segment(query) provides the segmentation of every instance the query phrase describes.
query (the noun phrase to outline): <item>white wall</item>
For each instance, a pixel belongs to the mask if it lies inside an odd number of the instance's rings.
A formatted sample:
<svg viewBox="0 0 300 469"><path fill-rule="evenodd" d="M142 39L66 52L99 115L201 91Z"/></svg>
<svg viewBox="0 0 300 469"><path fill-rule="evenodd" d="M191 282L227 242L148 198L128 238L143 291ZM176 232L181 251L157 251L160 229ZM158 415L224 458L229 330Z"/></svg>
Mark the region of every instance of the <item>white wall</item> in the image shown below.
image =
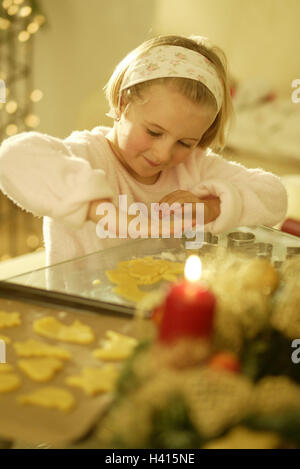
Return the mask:
<svg viewBox="0 0 300 469"><path fill-rule="evenodd" d="M110 125L111 120L105 116L107 106L102 89L114 68L124 55L143 41L157 34L173 33L178 34L201 34L210 37L212 41L223 47L228 57L231 71L238 80L253 78L264 78L282 95L291 94L291 80L300 77L300 0L40 0L50 24L36 34L34 64L35 86L43 90L44 98L35 108L42 122L37 130L61 137L65 136L75 129L90 128L98 124Z"/></svg>
<svg viewBox="0 0 300 469"><path fill-rule="evenodd" d="M44 99L36 105L36 111L41 119L41 123L37 130L60 137L64 137L74 129L88 128L94 125L104 124L109 125L112 121L104 116L108 110L102 89L118 62L132 49L151 36L151 28L153 21L155 2L146 0L42 0L41 4L48 21L48 25L41 29L36 35L34 61L35 87L41 88L44 93Z"/></svg>
<svg viewBox="0 0 300 469"><path fill-rule="evenodd" d="M291 83L293 79L300 78L300 0L158 0L155 27L158 32L165 34L173 33L184 34L200 34L208 37L215 43L223 48L228 58L231 71L237 79L242 80L256 78L262 78L272 85L277 92L282 95L289 95L291 91Z"/></svg>

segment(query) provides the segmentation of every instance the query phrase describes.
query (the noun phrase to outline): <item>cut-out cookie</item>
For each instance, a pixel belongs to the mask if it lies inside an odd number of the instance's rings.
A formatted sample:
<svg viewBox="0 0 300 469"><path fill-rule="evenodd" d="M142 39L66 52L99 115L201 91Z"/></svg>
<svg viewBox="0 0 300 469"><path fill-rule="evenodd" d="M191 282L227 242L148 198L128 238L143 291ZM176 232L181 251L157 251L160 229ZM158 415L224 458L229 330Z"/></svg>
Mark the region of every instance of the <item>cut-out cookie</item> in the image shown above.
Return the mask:
<svg viewBox="0 0 300 469"><path fill-rule="evenodd" d="M129 337L110 330L106 332L107 340L104 341L103 347L94 350L93 355L97 358L103 360L124 360L128 358L131 354L138 342L135 338Z"/></svg>
<svg viewBox="0 0 300 469"><path fill-rule="evenodd" d="M145 296L147 293L140 290L137 285L128 285L126 286L120 285L114 288L113 287L113 292L126 299L130 301L137 302L141 301Z"/></svg>
<svg viewBox="0 0 300 469"><path fill-rule="evenodd" d="M56 358L33 358L29 359L18 360L18 364L19 368L30 378L35 381L41 382L45 382L51 380L57 371L61 370L63 366L62 362Z"/></svg>
<svg viewBox="0 0 300 469"><path fill-rule="evenodd" d="M95 339L94 333L90 326L84 324L77 320L76 320L69 326L64 324L59 321L54 317L50 316L51 317L45 317L34 322L33 327L35 332L43 336L61 341L63 341L80 344L88 344L92 343Z"/></svg>
<svg viewBox="0 0 300 469"><path fill-rule="evenodd" d="M20 313L16 312L7 312L0 310L0 329L8 327L12 327L17 326L21 324Z"/></svg>
<svg viewBox="0 0 300 469"><path fill-rule="evenodd" d="M13 371L13 366L11 364L5 363L0 363L0 373L5 373Z"/></svg>
<svg viewBox="0 0 300 469"><path fill-rule="evenodd" d="M108 365L102 368L84 368L81 375L70 376L65 379L66 385L82 388L85 392L87 394L91 396L100 393L109 392L113 390L115 385L116 380L118 376L118 371L113 365Z"/></svg>
<svg viewBox="0 0 300 469"><path fill-rule="evenodd" d="M21 342L14 342L13 346L18 356L23 357L53 357L62 359L67 360L71 358L70 352L61 347L51 345L32 339L28 339L27 341Z"/></svg>
<svg viewBox="0 0 300 469"><path fill-rule="evenodd" d="M171 274L183 274L184 270L184 264L180 262L172 262L167 260L155 259L149 256L146 257L134 259L127 261L120 262L118 265L118 270L121 271L128 272L130 276L136 279L139 284L143 284L154 283L157 277L161 276L166 273Z"/></svg>
<svg viewBox="0 0 300 469"><path fill-rule="evenodd" d="M184 263L178 262L172 262L167 260L155 259L149 256L142 258L134 259L127 261L122 261L118 263L117 269L105 271L107 278L113 283L118 285L112 290L119 295L131 301L138 302L142 300L147 293L139 289L138 285L149 285L157 283L163 279L172 282L177 281L177 275L182 275L184 272Z"/></svg>
<svg viewBox="0 0 300 469"><path fill-rule="evenodd" d="M67 390L61 388L55 387L45 387L32 392L28 394L22 395L17 398L19 403L23 405L29 404L49 408L54 408L63 411L68 412L73 408L75 404L75 400L72 394Z"/></svg>
<svg viewBox="0 0 300 469"><path fill-rule="evenodd" d="M130 273L119 270L115 269L117 270L109 270L105 272L107 277L112 283L124 285L124 284L129 285L135 286L137 285L137 281L128 274Z"/></svg>
<svg viewBox="0 0 300 469"><path fill-rule="evenodd" d="M19 388L21 381L19 377L15 374L7 372L5 373L0 373L0 393L4 393L13 391Z"/></svg>
<svg viewBox="0 0 300 469"><path fill-rule="evenodd" d="M8 337L4 335L1 335L0 333L0 340L3 340L6 344L7 345L11 343L11 339Z"/></svg>

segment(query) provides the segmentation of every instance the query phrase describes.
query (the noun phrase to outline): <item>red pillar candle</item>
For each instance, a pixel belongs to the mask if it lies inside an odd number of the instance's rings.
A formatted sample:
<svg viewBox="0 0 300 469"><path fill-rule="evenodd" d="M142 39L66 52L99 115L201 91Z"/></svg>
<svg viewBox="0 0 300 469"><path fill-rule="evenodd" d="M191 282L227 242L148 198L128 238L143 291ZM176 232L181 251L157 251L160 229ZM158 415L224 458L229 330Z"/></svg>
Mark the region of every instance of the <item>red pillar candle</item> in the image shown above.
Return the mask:
<svg viewBox="0 0 300 469"><path fill-rule="evenodd" d="M163 312L160 324L158 337L160 342L173 342L179 338L183 337L200 338L208 338L212 335L214 314L216 300L214 294L203 284L198 281L194 263L198 259L201 268L201 262L198 256L190 256L186 264L185 274L186 279L177 284L173 285L167 295L163 307ZM201 270L198 273L199 278L201 274ZM190 274L195 274L195 278Z"/></svg>

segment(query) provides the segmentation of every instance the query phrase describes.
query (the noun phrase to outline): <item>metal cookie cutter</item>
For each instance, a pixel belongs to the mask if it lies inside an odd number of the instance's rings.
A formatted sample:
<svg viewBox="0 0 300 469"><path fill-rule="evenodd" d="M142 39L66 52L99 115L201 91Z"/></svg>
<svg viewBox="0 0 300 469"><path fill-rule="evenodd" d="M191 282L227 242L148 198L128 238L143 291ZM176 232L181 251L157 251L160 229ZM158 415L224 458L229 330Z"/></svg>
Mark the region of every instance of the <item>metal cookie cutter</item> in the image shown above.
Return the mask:
<svg viewBox="0 0 300 469"><path fill-rule="evenodd" d="M210 232L204 232L204 241L203 245L199 250L199 254L213 253L217 251L218 245L219 240L217 236L214 235Z"/></svg>
<svg viewBox="0 0 300 469"><path fill-rule="evenodd" d="M232 232L228 234L228 247L234 248L245 249L252 248L255 240L255 236L253 233L247 232Z"/></svg>
<svg viewBox="0 0 300 469"><path fill-rule="evenodd" d="M275 268L279 270L283 265L283 261L277 260L276 259L273 263L273 265Z"/></svg>
<svg viewBox="0 0 300 469"><path fill-rule="evenodd" d="M287 248L286 257L287 259L300 254L300 247L298 246L291 246L293 247L288 246Z"/></svg>
<svg viewBox="0 0 300 469"><path fill-rule="evenodd" d="M269 243L265 243L261 242L259 243L255 243L254 246L256 256L260 257L261 258L271 258L272 256L273 245Z"/></svg>
<svg viewBox="0 0 300 469"><path fill-rule="evenodd" d="M206 244L215 245L215 246L218 245L218 237L214 235L213 236L211 232L205 232L204 235L204 241Z"/></svg>

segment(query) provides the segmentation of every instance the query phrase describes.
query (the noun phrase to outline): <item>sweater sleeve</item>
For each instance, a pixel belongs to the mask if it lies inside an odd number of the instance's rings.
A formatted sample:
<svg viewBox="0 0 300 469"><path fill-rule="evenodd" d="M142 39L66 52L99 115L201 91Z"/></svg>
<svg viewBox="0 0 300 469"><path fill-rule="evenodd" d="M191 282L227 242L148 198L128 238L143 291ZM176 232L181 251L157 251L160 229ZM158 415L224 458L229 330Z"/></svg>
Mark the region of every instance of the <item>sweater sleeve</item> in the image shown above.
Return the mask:
<svg viewBox="0 0 300 469"><path fill-rule="evenodd" d="M80 228L86 220L89 202L96 199L113 197L112 191L106 179L105 172L100 169L93 169L87 159L88 144L85 140L73 145L76 149L76 157L72 150L72 143L69 138L64 141L57 138L36 132L23 132L5 140L0 147L0 188L14 203L37 216L46 216L57 219L69 226L75 228Z"/></svg>
<svg viewBox="0 0 300 469"><path fill-rule="evenodd" d="M192 192L200 197L204 197L208 195L214 195L219 197L221 202L221 208L219 217L212 222L206 225L207 229L214 233L223 232L238 226L253 226L262 224L268 226L273 226L280 222L285 216L287 209L287 193L279 177L271 173L258 169L249 169L237 163L224 160L222 157L211 152L201 157L197 172L202 182L195 184L191 189Z"/></svg>

